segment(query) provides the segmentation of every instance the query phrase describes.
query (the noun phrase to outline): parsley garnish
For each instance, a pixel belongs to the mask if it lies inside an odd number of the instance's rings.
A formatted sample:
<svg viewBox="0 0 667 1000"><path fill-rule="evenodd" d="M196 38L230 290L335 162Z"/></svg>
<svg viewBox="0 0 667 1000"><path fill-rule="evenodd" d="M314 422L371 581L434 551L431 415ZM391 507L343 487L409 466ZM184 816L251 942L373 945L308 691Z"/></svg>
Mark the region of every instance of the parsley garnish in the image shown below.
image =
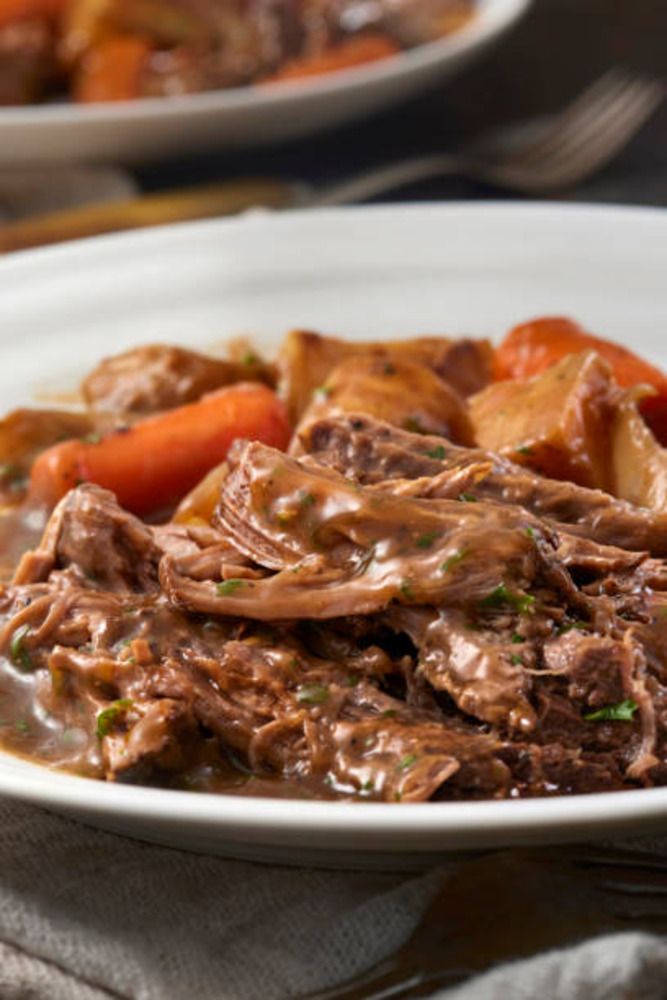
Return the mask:
<svg viewBox="0 0 667 1000"><path fill-rule="evenodd" d="M409 416L404 422L404 429L410 432L422 434L426 433L425 429L417 416Z"/></svg>
<svg viewBox="0 0 667 1000"><path fill-rule="evenodd" d="M248 366L258 364L259 360L258 356L252 351L248 351L242 358L242 364Z"/></svg>
<svg viewBox="0 0 667 1000"><path fill-rule="evenodd" d="M451 555L440 567L442 573L446 573L463 560L467 553L466 549L458 550Z"/></svg>
<svg viewBox="0 0 667 1000"><path fill-rule="evenodd" d="M232 578L216 584L216 589L219 596L228 596L233 594L238 589L243 586L245 581L236 578Z"/></svg>
<svg viewBox="0 0 667 1000"><path fill-rule="evenodd" d="M316 498L312 493L304 491L300 495L300 501L302 505L307 506L313 506L316 502Z"/></svg>
<svg viewBox="0 0 667 1000"><path fill-rule="evenodd" d="M594 712L584 715L585 721L632 721L634 714L638 708L637 703L631 699L627 699L617 704L604 707Z"/></svg>
<svg viewBox="0 0 667 1000"><path fill-rule="evenodd" d="M414 598L414 593L410 581L406 580L403 580L400 585L400 590L403 596L410 600Z"/></svg>
<svg viewBox="0 0 667 1000"><path fill-rule="evenodd" d="M516 449L517 453L527 456L531 456L533 454L533 450L527 446L521 446Z"/></svg>
<svg viewBox="0 0 667 1000"><path fill-rule="evenodd" d="M81 442L89 444L99 444L102 440L102 435L96 432L92 432L82 437Z"/></svg>
<svg viewBox="0 0 667 1000"><path fill-rule="evenodd" d="M297 701L304 704L313 705L318 705L324 703L329 698L329 688L323 685L315 683L301 685L297 690Z"/></svg>
<svg viewBox="0 0 667 1000"><path fill-rule="evenodd" d="M511 638L511 643L516 644L522 643L525 641L524 637L517 633L514 633Z"/></svg>
<svg viewBox="0 0 667 1000"><path fill-rule="evenodd" d="M511 656L510 661L512 665L519 665L523 664L523 660L521 656L515 654Z"/></svg>
<svg viewBox="0 0 667 1000"><path fill-rule="evenodd" d="M131 699L119 699L98 714L96 732L99 739L102 739L110 733L119 717L124 716L125 712L131 707L133 703Z"/></svg>
<svg viewBox="0 0 667 1000"><path fill-rule="evenodd" d="M436 460L443 460L446 456L446 451L443 445L439 445L426 452L426 456Z"/></svg>
<svg viewBox="0 0 667 1000"><path fill-rule="evenodd" d="M398 770L405 770L412 766L418 759L416 755L411 753L402 758L398 765Z"/></svg>
<svg viewBox="0 0 667 1000"><path fill-rule="evenodd" d="M529 526L530 527L526 527L525 532L526 536L533 539L535 538L535 532L533 528Z"/></svg>
<svg viewBox="0 0 667 1000"><path fill-rule="evenodd" d="M480 602L480 606L484 608L497 608L507 606L512 608L520 613L526 613L532 610L536 599L529 594L517 593L509 590L505 584L501 583L485 598Z"/></svg>
<svg viewBox="0 0 667 1000"><path fill-rule="evenodd" d="M31 658L29 652L24 645L24 641L30 632L30 625L24 624L15 631L10 642L10 655L13 662L23 670L29 670L32 665Z"/></svg>
<svg viewBox="0 0 667 1000"><path fill-rule="evenodd" d="M438 536L438 532L428 532L418 537L415 543L418 548L426 549L431 547Z"/></svg>
<svg viewBox="0 0 667 1000"><path fill-rule="evenodd" d="M477 498L473 495L467 492L463 492L458 495L457 499L461 502L472 503L477 502Z"/></svg>

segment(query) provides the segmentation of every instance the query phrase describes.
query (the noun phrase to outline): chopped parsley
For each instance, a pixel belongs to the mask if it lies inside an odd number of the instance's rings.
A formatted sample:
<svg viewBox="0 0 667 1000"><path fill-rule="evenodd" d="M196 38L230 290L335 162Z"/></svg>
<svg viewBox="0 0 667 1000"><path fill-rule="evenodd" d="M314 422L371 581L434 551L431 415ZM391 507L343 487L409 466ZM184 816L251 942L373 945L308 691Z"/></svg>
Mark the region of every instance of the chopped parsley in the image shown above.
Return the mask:
<svg viewBox="0 0 667 1000"><path fill-rule="evenodd" d="M374 790L374 781L371 779L367 779L361 786L361 790L367 792Z"/></svg>
<svg viewBox="0 0 667 1000"><path fill-rule="evenodd" d="M383 718L393 718L397 716L397 710L393 709L388 709L390 710L386 710L381 713Z"/></svg>
<svg viewBox="0 0 667 1000"><path fill-rule="evenodd" d="M19 733L25 734L29 732L30 727L28 722L23 719L18 719L15 724L15 728Z"/></svg>
<svg viewBox="0 0 667 1000"><path fill-rule="evenodd" d="M400 585L400 590L402 595L409 600L414 599L414 592L411 585L410 581L406 580L403 580Z"/></svg>
<svg viewBox="0 0 667 1000"><path fill-rule="evenodd" d="M634 714L638 708L637 703L631 699L627 699L615 705L606 706L594 712L584 715L585 721L632 721Z"/></svg>
<svg viewBox="0 0 667 1000"><path fill-rule="evenodd" d="M13 634L10 643L10 654L12 662L22 669L26 671L30 669L32 665L30 654L24 645L24 641L30 632L30 627L27 623L17 629Z"/></svg>
<svg viewBox="0 0 667 1000"><path fill-rule="evenodd" d="M410 432L422 434L426 433L425 429L418 417L414 416L409 416L404 422L404 429Z"/></svg>
<svg viewBox="0 0 667 1000"><path fill-rule="evenodd" d="M358 674L349 674L343 682L343 685L350 688L355 687L359 684L361 680L361 676Z"/></svg>
<svg viewBox="0 0 667 1000"><path fill-rule="evenodd" d="M237 578L231 578L216 585L216 591L219 596L229 596L235 593L235 591L244 585L245 581Z"/></svg>
<svg viewBox="0 0 667 1000"><path fill-rule="evenodd" d="M302 704L315 705L322 704L328 700L329 696L329 690L327 686L315 683L301 685L297 690L297 701Z"/></svg>
<svg viewBox="0 0 667 1000"><path fill-rule="evenodd" d="M533 539L535 538L535 532L533 528L529 526L530 527L526 527L525 532L526 536Z"/></svg>
<svg viewBox="0 0 667 1000"><path fill-rule="evenodd" d="M418 758L415 754L411 753L402 758L398 765L398 770L405 770L409 768L416 763Z"/></svg>
<svg viewBox="0 0 667 1000"><path fill-rule="evenodd" d="M588 623L581 621L573 621L564 623L557 628L556 633L559 636L575 629L578 630L585 630L589 628Z"/></svg>
<svg viewBox="0 0 667 1000"><path fill-rule="evenodd" d="M463 549L455 552L441 565L440 569L442 573L446 573L463 560L467 554L467 550Z"/></svg>
<svg viewBox="0 0 667 1000"><path fill-rule="evenodd" d="M511 642L514 644L519 644L524 642L525 641L524 637L517 633L514 633L511 638Z"/></svg>
<svg viewBox="0 0 667 1000"><path fill-rule="evenodd" d="M248 366L254 365L259 363L259 359L257 355L252 351L248 351L242 358L242 364Z"/></svg>
<svg viewBox="0 0 667 1000"><path fill-rule="evenodd" d="M533 454L533 450L527 446L521 446L516 449L517 453L526 456L530 456Z"/></svg>
<svg viewBox="0 0 667 1000"><path fill-rule="evenodd" d="M300 495L300 503L304 506L312 506L316 503L316 499L314 495L309 492L303 491Z"/></svg>
<svg viewBox="0 0 667 1000"><path fill-rule="evenodd" d="M446 451L443 445L437 445L437 446L429 450L425 453L427 457L437 460L443 460L446 456Z"/></svg>
<svg viewBox="0 0 667 1000"><path fill-rule="evenodd" d="M478 502L476 497L472 494L465 492L463 492L458 495L457 499L461 502L472 503Z"/></svg>
<svg viewBox="0 0 667 1000"><path fill-rule="evenodd" d="M102 440L102 435L96 432L93 432L88 434L81 438L81 442L88 444L99 444Z"/></svg>
<svg viewBox="0 0 667 1000"><path fill-rule="evenodd" d="M521 613L527 613L531 611L535 602L535 598L528 594L518 593L509 590L505 584L501 583L485 598L480 603L481 608L496 608L509 607Z"/></svg>
<svg viewBox="0 0 667 1000"><path fill-rule="evenodd" d="M96 732L99 739L103 738L111 732L119 718L123 717L133 703L131 699L119 699L102 711L97 716L97 721Z"/></svg>
<svg viewBox="0 0 667 1000"><path fill-rule="evenodd" d="M322 385L314 390L313 397L320 400L326 400L330 395L332 391L331 387L326 385Z"/></svg>
<svg viewBox="0 0 667 1000"><path fill-rule="evenodd" d="M523 660L521 656L515 654L510 657L510 661L512 665L521 665L523 664Z"/></svg>
<svg viewBox="0 0 667 1000"><path fill-rule="evenodd" d="M438 536L438 532L431 532L425 533L417 538L415 543L418 548L427 549L431 547Z"/></svg>

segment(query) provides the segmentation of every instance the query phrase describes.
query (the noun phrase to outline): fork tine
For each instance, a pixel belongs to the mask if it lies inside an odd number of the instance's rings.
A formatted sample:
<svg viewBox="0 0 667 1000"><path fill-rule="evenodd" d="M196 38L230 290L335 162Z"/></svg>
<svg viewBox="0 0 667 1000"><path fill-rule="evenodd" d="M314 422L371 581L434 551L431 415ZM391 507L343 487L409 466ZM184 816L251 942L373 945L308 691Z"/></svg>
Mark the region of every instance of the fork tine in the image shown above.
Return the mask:
<svg viewBox="0 0 667 1000"><path fill-rule="evenodd" d="M556 115L544 133L536 140L514 154L510 153L509 159L514 159L514 155L525 164L549 156L554 148L559 148L564 138L573 131L578 134L582 126L594 121L612 105L627 87L630 78L625 72L618 70L611 70L598 79L590 86L562 112Z"/></svg>
<svg viewBox="0 0 667 1000"><path fill-rule="evenodd" d="M636 127L636 122L651 113L662 99L662 88L658 85L641 81L630 83L606 107L599 110L595 119L589 122L582 121L578 128L573 128L562 134L560 146L556 147L550 157L552 164L569 158L574 154L591 154L599 148L607 149L619 142L625 141L627 130Z"/></svg>
<svg viewBox="0 0 667 1000"><path fill-rule="evenodd" d="M584 179L610 159L624 146L656 109L665 96L661 85L642 82L637 83L615 100L598 119L594 127L584 125L567 131L559 149L553 144L549 153L523 160L518 154L512 164L507 160L501 169L507 180L524 190L544 191L566 186L570 183Z"/></svg>

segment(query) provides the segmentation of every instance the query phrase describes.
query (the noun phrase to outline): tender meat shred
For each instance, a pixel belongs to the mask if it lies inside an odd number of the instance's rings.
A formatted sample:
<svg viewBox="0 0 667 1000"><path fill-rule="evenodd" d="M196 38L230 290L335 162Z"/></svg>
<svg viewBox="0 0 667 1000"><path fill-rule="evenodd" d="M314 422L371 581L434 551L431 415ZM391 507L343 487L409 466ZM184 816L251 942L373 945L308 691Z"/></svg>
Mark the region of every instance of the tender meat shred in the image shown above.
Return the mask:
<svg viewBox="0 0 667 1000"><path fill-rule="evenodd" d="M600 491L546 478L487 451L459 447L436 437L416 435L360 414L351 414L317 422L308 426L301 440L302 448L316 464L332 469L361 484L383 486L392 492L400 488L395 480L425 480L412 489L412 496L451 496L451 482L459 484L462 471L468 472L468 488L477 499L524 507L540 518L567 526L568 532L631 551L648 551L657 556L667 556L667 513L634 506Z"/></svg>
<svg viewBox="0 0 667 1000"><path fill-rule="evenodd" d="M11 585L0 592L0 697L7 684L23 694L27 725L42 733L41 753L48 762L112 780L228 788L247 780L289 787L295 794L405 802L567 794L665 783L667 704L667 566L661 561L660 516L577 486L558 498L554 484L492 455L354 416L318 421L303 439L312 454L296 459L259 444L239 442L231 452L212 526L147 525L121 509L111 494L90 484L73 489L53 513L39 548L23 558ZM627 537L648 539L653 531L653 556L625 544Z"/></svg>

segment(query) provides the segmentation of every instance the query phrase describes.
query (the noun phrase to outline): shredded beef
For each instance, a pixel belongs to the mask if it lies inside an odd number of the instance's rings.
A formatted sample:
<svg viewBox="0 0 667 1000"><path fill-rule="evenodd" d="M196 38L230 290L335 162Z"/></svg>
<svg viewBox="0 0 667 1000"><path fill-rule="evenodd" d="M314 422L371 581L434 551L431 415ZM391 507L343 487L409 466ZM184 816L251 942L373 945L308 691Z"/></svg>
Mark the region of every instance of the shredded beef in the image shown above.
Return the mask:
<svg viewBox="0 0 667 1000"><path fill-rule="evenodd" d="M11 584L0 593L0 697L8 684L21 693L42 759L109 780L201 786L256 780L284 783L297 794L400 801L518 797L612 790L664 783L667 715L667 629L661 516L585 489L550 482L486 453L407 433L359 416L314 423L303 443L311 453L298 459L259 444L239 442L233 447L212 526L147 525L120 508L110 492L85 484L69 493L53 513L39 548L23 557Z"/></svg>

